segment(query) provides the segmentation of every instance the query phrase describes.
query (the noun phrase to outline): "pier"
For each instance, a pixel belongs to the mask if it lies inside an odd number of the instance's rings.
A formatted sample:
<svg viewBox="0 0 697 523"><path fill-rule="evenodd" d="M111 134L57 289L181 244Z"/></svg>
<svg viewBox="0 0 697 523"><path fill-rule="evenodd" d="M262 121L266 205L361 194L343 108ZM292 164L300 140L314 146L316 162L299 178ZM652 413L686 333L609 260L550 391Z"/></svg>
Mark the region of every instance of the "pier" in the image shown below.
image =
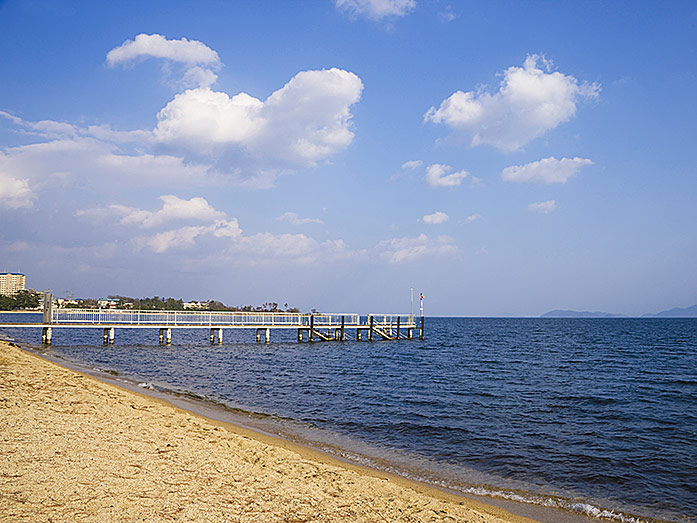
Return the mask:
<svg viewBox="0 0 697 523"><path fill-rule="evenodd" d="M354 313L313 313L210 311L121 310L111 309L55 309L50 305L45 306L42 323L0 323L0 327L25 328L42 328L42 344L51 345L54 329L77 328L87 328L102 329L104 345L114 344L117 329L159 329L158 342L164 345L172 343L172 333L178 329L204 329L209 331L209 343L223 344L223 329L246 329L255 331L257 343L271 343L271 330L282 329L297 330L297 342L334 341L363 341L413 339L416 331L420 339L424 339L424 317L420 316L420 321L412 314L372 314L362 315Z"/></svg>

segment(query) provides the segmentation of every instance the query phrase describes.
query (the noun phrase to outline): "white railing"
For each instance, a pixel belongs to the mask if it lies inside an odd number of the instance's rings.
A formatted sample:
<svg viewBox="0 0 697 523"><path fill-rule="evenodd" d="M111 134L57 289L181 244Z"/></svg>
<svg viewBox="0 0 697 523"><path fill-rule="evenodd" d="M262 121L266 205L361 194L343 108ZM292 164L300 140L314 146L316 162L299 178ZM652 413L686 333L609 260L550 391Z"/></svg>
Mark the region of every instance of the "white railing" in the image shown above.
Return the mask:
<svg viewBox="0 0 697 523"><path fill-rule="evenodd" d="M360 315L352 313L307 314L278 312L197 311L126 310L94 309L53 309L53 324L78 324L93 325L97 324L126 325L221 326L230 326L309 327L312 322L316 328L341 326L343 316L345 328L359 325Z"/></svg>
<svg viewBox="0 0 697 523"><path fill-rule="evenodd" d="M376 314L375 313L367 315L367 323L370 323L370 318L372 315L374 327L389 327L393 326L396 327L398 318L400 322L400 326L407 327L416 326L416 321L415 316L407 314L382 314L384 313Z"/></svg>

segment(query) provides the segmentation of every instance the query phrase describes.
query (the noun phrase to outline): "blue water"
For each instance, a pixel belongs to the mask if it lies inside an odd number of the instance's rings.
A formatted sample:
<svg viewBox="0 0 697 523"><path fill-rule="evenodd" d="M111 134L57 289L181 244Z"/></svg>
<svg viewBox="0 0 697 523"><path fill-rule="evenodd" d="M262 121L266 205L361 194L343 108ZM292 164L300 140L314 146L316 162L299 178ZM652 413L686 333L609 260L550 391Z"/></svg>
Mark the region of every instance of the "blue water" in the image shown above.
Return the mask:
<svg viewBox="0 0 697 523"><path fill-rule="evenodd" d="M51 354L164 390L185 393L274 420L284 435L310 442L326 450L365 463L464 492L490 494L630 521L639 520L697 521L697 319L501 319L427 318L427 340L298 344L294 339L297 333L272 331L271 345L255 344L253 331L225 331L223 346L208 345L207 330L173 331L173 346L159 347L156 330L117 330L115 346L101 346L101 330L55 330ZM0 334L36 344L41 332L2 328Z"/></svg>

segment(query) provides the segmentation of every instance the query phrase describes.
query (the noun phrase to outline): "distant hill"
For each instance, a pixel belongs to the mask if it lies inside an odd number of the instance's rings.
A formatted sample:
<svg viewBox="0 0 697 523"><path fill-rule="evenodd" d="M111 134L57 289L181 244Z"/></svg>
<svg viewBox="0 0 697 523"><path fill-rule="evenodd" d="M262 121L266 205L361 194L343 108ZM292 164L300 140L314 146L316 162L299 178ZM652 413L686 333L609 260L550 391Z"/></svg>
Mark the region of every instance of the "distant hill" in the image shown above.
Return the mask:
<svg viewBox="0 0 697 523"><path fill-rule="evenodd" d="M658 314L647 314L641 317L650 318L693 318L697 317L697 304L690 307L680 308L675 308L657 313Z"/></svg>
<svg viewBox="0 0 697 523"><path fill-rule="evenodd" d="M542 318L625 318L629 316L619 314L615 314L604 312L593 312L556 309L541 315ZM680 308L675 308L654 314L644 314L641 318L697 318L697 304L690 307Z"/></svg>
<svg viewBox="0 0 697 523"><path fill-rule="evenodd" d="M556 309L539 316L543 318L617 318L626 317L625 315L621 315L604 312L592 312L582 311L584 312L569 310L562 310Z"/></svg>

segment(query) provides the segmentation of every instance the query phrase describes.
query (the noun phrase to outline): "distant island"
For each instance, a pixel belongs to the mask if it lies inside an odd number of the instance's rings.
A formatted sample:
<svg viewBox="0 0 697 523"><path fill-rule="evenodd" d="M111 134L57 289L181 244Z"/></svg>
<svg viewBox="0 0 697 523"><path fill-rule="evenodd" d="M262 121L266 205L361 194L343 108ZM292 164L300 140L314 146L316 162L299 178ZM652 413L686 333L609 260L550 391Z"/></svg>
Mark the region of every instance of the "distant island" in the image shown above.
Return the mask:
<svg viewBox="0 0 697 523"><path fill-rule="evenodd" d="M604 312L593 312L555 309L541 315L540 318L628 318L629 316ZM692 306L683 308L674 308L654 314L644 314L640 318L697 318L697 304Z"/></svg>

